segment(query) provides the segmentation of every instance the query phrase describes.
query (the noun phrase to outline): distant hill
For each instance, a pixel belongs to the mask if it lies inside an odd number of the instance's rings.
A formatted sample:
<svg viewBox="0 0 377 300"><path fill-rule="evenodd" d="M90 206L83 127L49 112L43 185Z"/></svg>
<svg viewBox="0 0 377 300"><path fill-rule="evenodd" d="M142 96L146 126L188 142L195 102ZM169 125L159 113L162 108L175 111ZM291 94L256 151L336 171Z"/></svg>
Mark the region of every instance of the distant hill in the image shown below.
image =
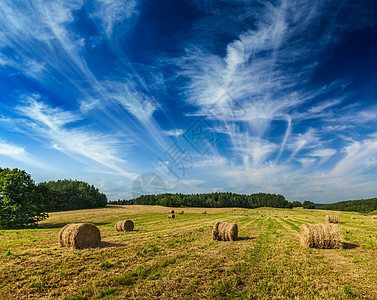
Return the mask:
<svg viewBox="0 0 377 300"><path fill-rule="evenodd" d="M352 211L363 213L369 213L374 211L377 210L377 198L372 198L370 199L352 200L339 202L325 205L321 206L320 209L331 210Z"/></svg>

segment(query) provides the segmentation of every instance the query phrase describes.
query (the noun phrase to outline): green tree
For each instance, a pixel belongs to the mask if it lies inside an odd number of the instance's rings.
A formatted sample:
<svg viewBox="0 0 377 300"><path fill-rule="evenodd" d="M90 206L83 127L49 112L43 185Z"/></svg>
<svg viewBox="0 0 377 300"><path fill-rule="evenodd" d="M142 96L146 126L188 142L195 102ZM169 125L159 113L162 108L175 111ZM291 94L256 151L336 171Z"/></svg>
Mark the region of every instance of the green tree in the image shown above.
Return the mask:
<svg viewBox="0 0 377 300"><path fill-rule="evenodd" d="M20 227L26 225L34 224L48 217L46 210L47 199L45 196L47 192L45 185L37 186L26 171L17 169L10 170L8 167L4 169L0 168L0 226L11 228Z"/></svg>
<svg viewBox="0 0 377 300"><path fill-rule="evenodd" d="M298 201L293 201L292 204L293 207L302 207L302 203Z"/></svg>
<svg viewBox="0 0 377 300"><path fill-rule="evenodd" d="M314 203L310 201L304 201L302 205L303 208L306 209L314 209L315 207Z"/></svg>

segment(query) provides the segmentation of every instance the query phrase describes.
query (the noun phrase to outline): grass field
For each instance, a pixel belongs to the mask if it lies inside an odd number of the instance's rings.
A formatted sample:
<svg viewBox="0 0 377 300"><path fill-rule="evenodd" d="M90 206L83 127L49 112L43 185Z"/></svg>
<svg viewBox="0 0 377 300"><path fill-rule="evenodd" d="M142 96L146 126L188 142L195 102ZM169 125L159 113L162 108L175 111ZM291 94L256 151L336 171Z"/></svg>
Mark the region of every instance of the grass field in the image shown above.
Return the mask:
<svg viewBox="0 0 377 300"><path fill-rule="evenodd" d="M36 229L0 230L0 299L209 299L377 299L377 221L354 213L342 213L340 227L345 249L327 250L307 249L300 246L299 228L302 223L322 223L329 212L317 210L260 208L252 210L236 208L185 208L183 216L176 214L176 219L167 219L169 208L149 206L111 206L107 208L53 213ZM70 222L92 222L100 228L103 242L100 248L80 250L71 250L58 247L58 234L61 227ZM212 241L211 231L215 221L237 222L239 229L239 240L234 242ZM130 219L136 224L134 232L117 232L114 228L116 221ZM205 209L208 214L201 214Z"/></svg>

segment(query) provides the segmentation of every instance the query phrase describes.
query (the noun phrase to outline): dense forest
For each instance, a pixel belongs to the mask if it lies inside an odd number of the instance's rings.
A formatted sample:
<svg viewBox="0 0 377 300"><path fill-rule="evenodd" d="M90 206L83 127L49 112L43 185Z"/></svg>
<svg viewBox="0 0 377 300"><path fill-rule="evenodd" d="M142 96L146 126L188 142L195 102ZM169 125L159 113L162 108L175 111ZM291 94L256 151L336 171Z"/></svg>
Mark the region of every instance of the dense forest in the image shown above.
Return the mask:
<svg viewBox="0 0 377 300"><path fill-rule="evenodd" d="M29 174L25 170L4 168L0 168L0 227L7 228L16 228L37 223L48 217L47 211L55 211L70 210L101 207L107 206L107 198L105 194L99 192L99 190L93 186L81 181L63 180L44 182L36 184Z"/></svg>
<svg viewBox="0 0 377 300"><path fill-rule="evenodd" d="M236 207L251 208L264 207L287 208L291 208L293 207L292 203L288 201L281 195L261 193L247 195L228 192L224 192L220 193L196 194L179 194L181 193L173 194L169 193L154 195L142 195L135 199L127 200L120 200L111 202L111 204L128 205L158 205L172 207Z"/></svg>
<svg viewBox="0 0 377 300"><path fill-rule="evenodd" d="M363 213L366 213L371 212L377 210L377 198L370 198L372 199L352 200L339 202L331 204L324 205L320 207L320 209L331 210L352 211Z"/></svg>
<svg viewBox="0 0 377 300"><path fill-rule="evenodd" d="M94 187L94 186L82 181L64 179L66 180L62 180L45 182L38 184L46 187L48 201L47 204L47 211L59 211L92 208L105 207L107 204L107 198L105 194L99 192L98 188Z"/></svg>

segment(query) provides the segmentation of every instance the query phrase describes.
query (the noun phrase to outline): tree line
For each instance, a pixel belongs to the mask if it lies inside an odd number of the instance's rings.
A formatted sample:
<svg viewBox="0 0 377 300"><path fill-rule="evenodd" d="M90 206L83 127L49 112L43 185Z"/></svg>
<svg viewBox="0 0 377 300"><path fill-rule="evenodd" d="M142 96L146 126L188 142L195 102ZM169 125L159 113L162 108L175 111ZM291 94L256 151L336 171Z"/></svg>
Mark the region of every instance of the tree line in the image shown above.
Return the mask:
<svg viewBox="0 0 377 300"><path fill-rule="evenodd" d="M370 198L372 199L351 200L347 201L343 201L331 204L327 204L320 207L321 209L330 210L352 211L363 213L368 213L377 210L377 198Z"/></svg>
<svg viewBox="0 0 377 300"><path fill-rule="evenodd" d="M19 227L26 225L33 225L48 217L47 212L70 210L89 208L104 207L107 205L107 197L92 185L82 181L72 180L63 180L44 182L36 184L29 174L24 170L4 168L0 168L0 227L10 228Z"/></svg>
<svg viewBox="0 0 377 300"><path fill-rule="evenodd" d="M110 202L111 204L126 205L158 205L172 207L208 207L212 208L225 207L234 207L253 208L264 207L287 208L291 208L297 206L301 206L301 202L295 201L292 203L286 200L284 196L279 194L259 193L247 195L228 192L215 193L197 194L185 194L175 193L177 194L168 193L153 195L141 195L135 199L125 200L119 200Z"/></svg>

